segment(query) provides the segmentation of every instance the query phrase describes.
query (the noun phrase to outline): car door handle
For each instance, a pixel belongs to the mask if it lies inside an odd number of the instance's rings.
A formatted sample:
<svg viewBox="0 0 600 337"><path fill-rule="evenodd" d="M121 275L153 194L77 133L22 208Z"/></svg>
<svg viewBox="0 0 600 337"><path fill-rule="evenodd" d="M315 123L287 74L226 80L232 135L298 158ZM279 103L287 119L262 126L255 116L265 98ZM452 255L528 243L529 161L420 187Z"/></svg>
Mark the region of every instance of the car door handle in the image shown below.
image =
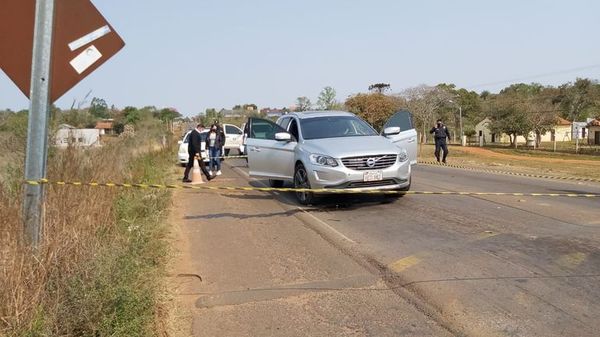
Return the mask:
<svg viewBox="0 0 600 337"><path fill-rule="evenodd" d="M260 148L255 146L253 147L251 147L250 150L253 151L257 152L261 152Z"/></svg>
<svg viewBox="0 0 600 337"><path fill-rule="evenodd" d="M414 138L410 139L406 142L411 143L413 143L417 140Z"/></svg>

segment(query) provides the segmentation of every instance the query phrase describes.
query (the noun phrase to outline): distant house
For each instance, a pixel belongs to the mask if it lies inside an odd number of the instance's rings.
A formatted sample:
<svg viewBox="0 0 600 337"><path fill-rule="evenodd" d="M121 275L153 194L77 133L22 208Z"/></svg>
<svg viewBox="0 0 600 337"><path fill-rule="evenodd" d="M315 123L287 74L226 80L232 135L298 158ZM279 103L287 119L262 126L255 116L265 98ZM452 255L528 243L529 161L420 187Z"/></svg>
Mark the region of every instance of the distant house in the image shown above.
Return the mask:
<svg viewBox="0 0 600 337"><path fill-rule="evenodd" d="M78 129L66 124L60 125L55 137L55 145L60 148L65 148L69 146L69 145L81 147L87 147L100 146L100 129Z"/></svg>
<svg viewBox="0 0 600 337"><path fill-rule="evenodd" d="M239 109L233 110L226 109L222 109L219 111L219 115L224 117L227 118L227 117L231 118L235 118L242 117L245 115L245 111L243 110L237 110Z"/></svg>
<svg viewBox="0 0 600 337"><path fill-rule="evenodd" d="M111 135L115 133L114 128L114 120L112 119L103 119L105 120L98 121L96 124L95 129L99 130L100 131L100 135Z"/></svg>
<svg viewBox="0 0 600 337"><path fill-rule="evenodd" d="M265 108L260 110L260 113L265 116L271 118L276 118L280 117L286 113L285 110L281 109L280 109Z"/></svg>
<svg viewBox="0 0 600 337"><path fill-rule="evenodd" d="M588 130L588 144L593 145L600 145L600 119L593 119L586 125Z"/></svg>
<svg viewBox="0 0 600 337"><path fill-rule="evenodd" d="M562 118L557 117L556 123L554 127L551 131L541 135L541 142L550 142L554 141L561 142L570 141L571 139L572 122ZM478 143L483 137L483 144L492 143L510 143L510 137L506 134L497 134L491 132L489 126L491 122L490 118L486 118L476 125L475 130ZM516 140L520 143L525 143L526 139L522 136L518 136ZM535 136L533 133L527 137L534 140Z"/></svg>

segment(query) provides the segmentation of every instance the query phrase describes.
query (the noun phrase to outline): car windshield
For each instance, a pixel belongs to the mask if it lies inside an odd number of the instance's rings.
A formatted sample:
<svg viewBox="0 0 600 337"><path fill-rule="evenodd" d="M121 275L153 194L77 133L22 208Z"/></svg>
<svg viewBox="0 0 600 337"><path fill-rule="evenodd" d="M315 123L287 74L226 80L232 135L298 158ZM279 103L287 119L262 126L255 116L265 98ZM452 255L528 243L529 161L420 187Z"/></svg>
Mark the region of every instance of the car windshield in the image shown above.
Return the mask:
<svg viewBox="0 0 600 337"><path fill-rule="evenodd" d="M327 117L318 117L305 119L301 120L302 137L306 140L328 138L351 137L358 136L376 136L377 132L366 122L354 116L331 116Z"/></svg>

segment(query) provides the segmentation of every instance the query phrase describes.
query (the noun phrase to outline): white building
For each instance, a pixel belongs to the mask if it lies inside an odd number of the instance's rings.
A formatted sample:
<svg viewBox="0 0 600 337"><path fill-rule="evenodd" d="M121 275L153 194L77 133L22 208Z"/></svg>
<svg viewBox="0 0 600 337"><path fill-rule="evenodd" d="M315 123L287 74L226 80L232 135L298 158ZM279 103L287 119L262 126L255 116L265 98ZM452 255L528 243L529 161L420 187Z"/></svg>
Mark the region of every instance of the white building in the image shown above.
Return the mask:
<svg viewBox="0 0 600 337"><path fill-rule="evenodd" d="M62 124L64 125L60 125L55 137L55 145L60 148L66 148L70 145L84 147L100 146L100 137L101 129L78 129L66 124Z"/></svg>
<svg viewBox="0 0 600 337"><path fill-rule="evenodd" d="M571 141L571 137L572 123L562 118L558 117L556 123L553 129L541 135L541 141L544 142L553 142L551 141L564 142ZM483 144L494 143L510 143L510 137L506 134L495 134L490 131L489 126L491 122L489 118L486 118L475 126L476 136L478 142L483 138ZM528 140L522 136L517 136L517 143L524 143ZM535 139L535 134L532 133L526 138L531 139Z"/></svg>

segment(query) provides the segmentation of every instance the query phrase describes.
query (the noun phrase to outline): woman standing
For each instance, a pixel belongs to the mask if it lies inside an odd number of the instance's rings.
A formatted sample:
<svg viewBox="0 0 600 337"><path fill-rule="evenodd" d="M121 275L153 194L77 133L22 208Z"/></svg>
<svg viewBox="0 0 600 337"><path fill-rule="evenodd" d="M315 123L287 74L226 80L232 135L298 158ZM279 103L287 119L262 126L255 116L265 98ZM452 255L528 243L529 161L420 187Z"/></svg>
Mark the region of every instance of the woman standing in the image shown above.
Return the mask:
<svg viewBox="0 0 600 337"><path fill-rule="evenodd" d="M210 171L215 170L217 176L222 174L221 169L221 149L224 143L224 140L222 134L219 130L217 125L213 124L207 137L206 141L208 146L210 158L209 169Z"/></svg>

